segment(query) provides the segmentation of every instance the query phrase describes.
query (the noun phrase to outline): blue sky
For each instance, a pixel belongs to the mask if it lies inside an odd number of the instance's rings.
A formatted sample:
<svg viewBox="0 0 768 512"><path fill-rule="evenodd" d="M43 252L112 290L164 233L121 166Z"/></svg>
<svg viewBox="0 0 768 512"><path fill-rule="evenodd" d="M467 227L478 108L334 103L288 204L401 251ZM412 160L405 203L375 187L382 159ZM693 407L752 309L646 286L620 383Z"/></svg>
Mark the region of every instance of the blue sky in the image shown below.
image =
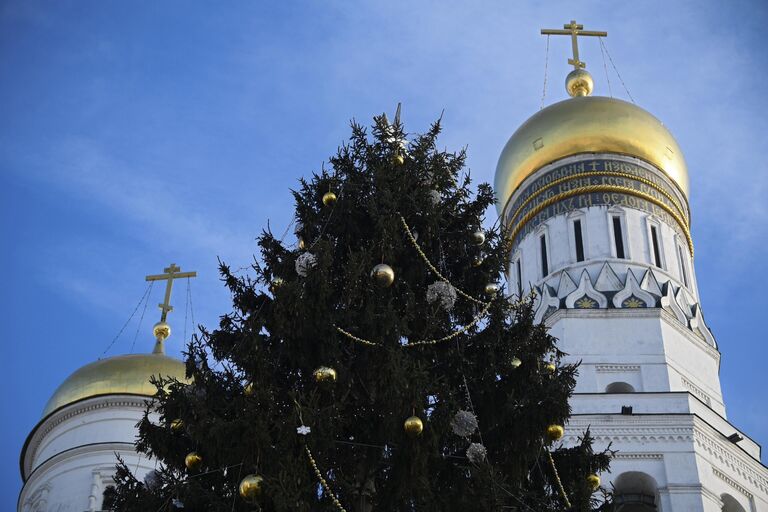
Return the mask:
<svg viewBox="0 0 768 512"><path fill-rule="evenodd" d="M159 272L171 261L200 274L191 284L196 321L213 327L229 301L216 273L217 256L236 268L250 264L255 238L268 221L277 233L289 225L293 207L289 191L299 177L315 171L347 136L349 119L364 121L402 101L407 129L421 131L445 109L443 143L450 149L467 145L474 178L491 183L500 149L519 124L541 107L546 39L537 33L575 18L590 29L609 31L607 47L636 102L661 119L677 137L689 164L696 267L704 314L722 349L721 378L730 420L761 443L768 443L764 366L768 356L764 324L765 261L768 244L768 176L762 152L768 149L767 82L768 53L762 36L768 13L762 2L597 2L425 1L415 2L105 2L3 2L0 6L0 226L4 243L0 258L6 277L0 292L6 385L2 395L0 484L4 510L14 508L20 483L17 454L51 393L74 369L101 356L145 291L144 275ZM546 104L562 99L570 42L563 37L551 39ZM582 42L582 56L596 80L596 94L609 94L598 41ZM133 351L151 351L151 325L157 320L161 289L155 287ZM178 354L183 333L185 284L176 287L169 352ZM136 317L107 354L130 353L137 328ZM608 62L613 96L627 97Z"/></svg>

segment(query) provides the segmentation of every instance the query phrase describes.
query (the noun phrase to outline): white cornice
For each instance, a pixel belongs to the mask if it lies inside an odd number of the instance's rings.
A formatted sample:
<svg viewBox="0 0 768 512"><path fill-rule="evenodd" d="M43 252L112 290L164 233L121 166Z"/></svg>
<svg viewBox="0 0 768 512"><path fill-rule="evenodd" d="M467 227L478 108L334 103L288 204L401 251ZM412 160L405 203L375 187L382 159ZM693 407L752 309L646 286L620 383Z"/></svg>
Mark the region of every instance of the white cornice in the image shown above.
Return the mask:
<svg viewBox="0 0 768 512"><path fill-rule="evenodd" d="M31 465L36 453L45 437L58 425L74 417L96 410L108 408L135 409L145 409L149 397L134 395L107 395L89 398L69 405L44 418L33 430L27 439L22 452L22 477L25 481L34 469Z"/></svg>

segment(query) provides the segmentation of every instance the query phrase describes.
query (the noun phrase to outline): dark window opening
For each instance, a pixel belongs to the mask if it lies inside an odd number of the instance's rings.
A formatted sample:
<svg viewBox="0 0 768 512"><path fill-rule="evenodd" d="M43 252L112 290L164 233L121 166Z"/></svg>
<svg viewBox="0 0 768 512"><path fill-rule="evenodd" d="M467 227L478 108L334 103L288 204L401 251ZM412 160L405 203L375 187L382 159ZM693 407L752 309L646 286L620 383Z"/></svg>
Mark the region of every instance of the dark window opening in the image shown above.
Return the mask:
<svg viewBox="0 0 768 512"><path fill-rule="evenodd" d="M625 258L624 243L623 239L621 222L621 218L617 216L613 216L613 221L614 239L616 250L616 254L617 258L623 259Z"/></svg>
<svg viewBox="0 0 768 512"><path fill-rule="evenodd" d="M574 228L574 233L576 254L576 258L577 262L584 261L584 249L583 242L581 220L575 220L573 224Z"/></svg>
<svg viewBox="0 0 768 512"><path fill-rule="evenodd" d="M522 299L522 283L521 262L519 258L516 262L517 282L518 294Z"/></svg>
<svg viewBox="0 0 768 512"><path fill-rule="evenodd" d="M658 240L657 230L655 226L651 226L651 235L653 251L654 262L656 266L660 268L662 267L661 260L659 245Z"/></svg>
<svg viewBox="0 0 768 512"><path fill-rule="evenodd" d="M541 235L540 240L541 257L542 277L546 277L548 274L547 249L545 235Z"/></svg>

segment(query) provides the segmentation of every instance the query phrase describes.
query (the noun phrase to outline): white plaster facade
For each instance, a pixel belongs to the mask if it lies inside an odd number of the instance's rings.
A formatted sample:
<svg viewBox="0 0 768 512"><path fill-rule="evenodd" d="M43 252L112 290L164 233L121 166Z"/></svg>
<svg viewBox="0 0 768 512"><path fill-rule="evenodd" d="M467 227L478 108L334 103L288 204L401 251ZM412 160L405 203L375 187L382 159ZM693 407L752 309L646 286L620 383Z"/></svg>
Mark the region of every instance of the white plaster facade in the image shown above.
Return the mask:
<svg viewBox="0 0 768 512"><path fill-rule="evenodd" d="M116 462L116 454L120 455L139 479L155 467L155 463L135 451L134 445L137 435L136 425L143 415L147 397L132 395L107 395L84 399L60 408L42 419L29 436L22 453L21 468L24 485L19 496L17 508L18 512L77 512L102 510L103 493L107 486L113 484Z"/></svg>
<svg viewBox="0 0 768 512"><path fill-rule="evenodd" d="M680 226L621 200L619 204L564 208L561 213L549 216L522 236L513 247L508 284L511 293L537 291L536 319L545 321L570 362L581 362L565 443L574 443L588 426L599 449L609 445L618 452L608 475L602 475L603 486L616 489L616 511L709 512L768 512L768 469L760 463L760 446L728 422L719 379L720 353L714 338L703 322L692 257ZM663 173L647 162L619 154L583 154L562 159L537 170L520 185L509 203L529 185L555 167L604 159L635 164L669 182ZM574 220L580 220L584 258L577 262ZM618 257L613 217L619 218L624 256ZM677 198L687 214L687 198L677 193ZM655 231L658 256L654 254L651 225ZM579 303L586 296L590 309L579 309ZM636 306L628 307L624 301L631 297Z"/></svg>

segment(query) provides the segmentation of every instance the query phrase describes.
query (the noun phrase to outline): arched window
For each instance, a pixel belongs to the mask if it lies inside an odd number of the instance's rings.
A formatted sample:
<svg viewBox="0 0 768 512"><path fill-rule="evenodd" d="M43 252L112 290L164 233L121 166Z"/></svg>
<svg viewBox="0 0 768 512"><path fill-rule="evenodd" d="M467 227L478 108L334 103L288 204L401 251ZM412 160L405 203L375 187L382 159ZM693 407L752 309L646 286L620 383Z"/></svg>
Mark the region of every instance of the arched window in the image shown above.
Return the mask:
<svg viewBox="0 0 768 512"><path fill-rule="evenodd" d="M635 391L633 386L625 382L614 382L606 386L605 392L610 394L627 393L634 393Z"/></svg>
<svg viewBox="0 0 768 512"><path fill-rule="evenodd" d="M721 512L746 512L745 508L732 496L728 494L722 494L721 498L723 505Z"/></svg>
<svg viewBox="0 0 768 512"><path fill-rule="evenodd" d="M645 473L632 471L623 473L616 478L613 483L614 487L614 512L651 512L657 510L656 502L657 484L653 477Z"/></svg>

